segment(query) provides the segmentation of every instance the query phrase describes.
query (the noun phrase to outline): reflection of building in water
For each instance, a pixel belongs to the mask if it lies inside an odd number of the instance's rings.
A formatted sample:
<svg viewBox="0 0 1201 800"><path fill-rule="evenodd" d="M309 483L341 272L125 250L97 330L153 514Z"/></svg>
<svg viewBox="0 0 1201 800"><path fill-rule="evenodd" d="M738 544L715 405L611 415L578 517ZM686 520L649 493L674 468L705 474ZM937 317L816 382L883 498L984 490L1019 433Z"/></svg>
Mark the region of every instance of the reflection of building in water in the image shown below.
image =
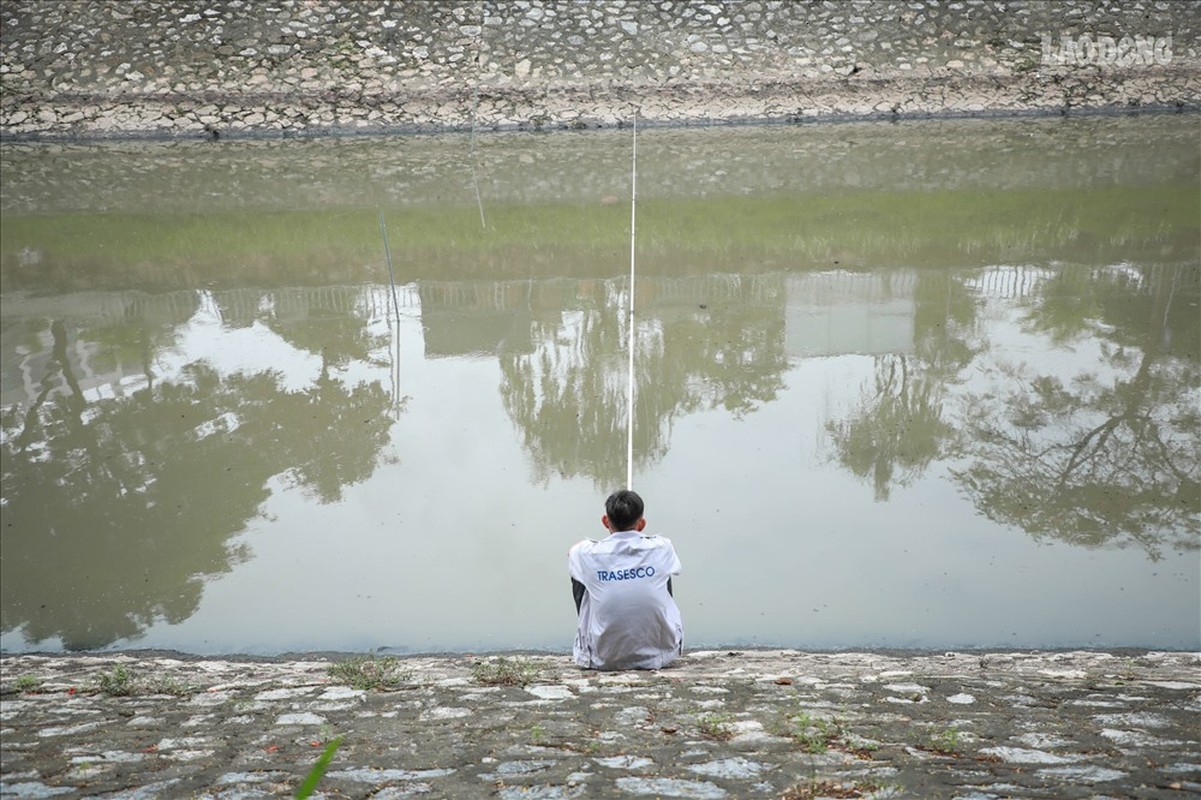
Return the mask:
<svg viewBox="0 0 1201 800"><path fill-rule="evenodd" d="M531 351L531 322L538 310L560 311L564 306L564 299L549 289L558 283L524 281L462 281L458 282L424 282L418 287L426 356L432 358L471 355L498 355L504 353L527 353Z"/></svg>
<svg viewBox="0 0 1201 800"><path fill-rule="evenodd" d="M21 294L0 296L0 315L4 320L4 335L0 344L0 406L7 408L15 403L31 402L48 388L44 384L48 372L56 372L51 363L62 357L66 358L81 391L92 399L121 396L146 384L145 368L137 354L127 349L124 355L92 336L78 334L85 329L129 324L135 321L145 325L178 324L189 318L197 307L196 293L191 291L152 296L136 292L84 292L44 297L28 297ZM63 320L64 341L56 344L63 352L56 353L55 335L49 320ZM60 386L52 392L66 389Z"/></svg>
<svg viewBox="0 0 1201 800"><path fill-rule="evenodd" d="M836 271L791 274L785 280L787 296L786 325L786 347L789 355L805 357L858 354L863 355L912 354L915 350L918 283L924 280L928 286L932 274L920 275L917 269L864 272ZM937 276L941 281L960 281L979 297L997 299L1021 299L1032 295L1039 283L1057 272L1047 268L1031 266L1000 266L982 270L972 270L970 275L948 271ZM1062 274L1076 286L1113 278L1113 270L1072 270Z"/></svg>
<svg viewBox="0 0 1201 800"><path fill-rule="evenodd" d="M820 272L790 275L785 282L787 295L785 347L790 356L812 357L853 354L874 355L910 353L914 351L915 311L914 288L917 279L914 271L894 271L885 273Z"/></svg>
<svg viewBox="0 0 1201 800"><path fill-rule="evenodd" d="M681 278L639 277L636 304L640 317L652 316L666 323L682 314L694 315L697 309L732 302L755 305L778 303L782 283L786 297L786 349L790 356L897 353L913 351L915 272L864 273L822 272L787 275L716 275ZM610 292L622 285L625 279L597 280L422 282L419 289L427 355L432 357L531 351L530 321L570 309L599 296L602 283Z"/></svg>
<svg viewBox="0 0 1201 800"><path fill-rule="evenodd" d="M916 270L858 273L846 271L755 275L722 274L681 278L639 277L636 302L640 317L653 317L666 324L677 318L691 316L703 305L713 308L726 304L778 305L781 288L785 295L785 351L791 357L913 352ZM119 396L146 384L145 362L135 348L122 351L100 343L89 331L137 325L150 329L182 325L196 313L201 296L192 290L159 294L135 292L85 292L37 298L12 293L0 296L0 308L5 324L0 363L0 405L32 401L41 393L48 363L54 358L54 341L47 320L66 320L66 353L82 390L91 397ZM624 285L624 278L590 279L425 282L397 287L400 305L408 314L420 308L427 357L533 352L533 321L551 322L565 310L603 300ZM292 324L319 314L347 314L374 321L390 315L390 295L386 287L330 286L265 289L243 288L210 293L225 325L238 327L266 317ZM1026 295L1047 271L1019 267L984 271L972 287L982 295L1011 298ZM163 343L147 344L153 351Z"/></svg>
<svg viewBox="0 0 1201 800"><path fill-rule="evenodd" d="M725 274L680 278L640 277L636 302L640 317L654 317L667 324L676 317L693 315L698 307L727 304L776 305L782 286L784 294L785 351L790 358L844 354L913 353L916 270L860 273L845 271L756 275ZM0 405L32 401L41 393L48 363L54 358L54 341L46 320L65 319L67 327L66 355L82 390L91 397L119 396L146 384L145 364L139 353L126 347L124 356L99 342L86 331L135 324L151 329L182 325L196 313L200 300L195 290L150 295L138 292L85 292L36 299L12 293L0 297L5 326L0 363ZM562 312L609 296L625 279L591 279L425 282L397 287L402 310L421 309L427 357L533 352L532 322L555 320ZM266 316L290 324L322 313L354 314L371 321L390 314L390 296L386 287L329 286L264 289L243 288L210 293L226 325L240 326ZM972 287L981 294L997 297L1024 297L1047 271L1014 267L983 272Z"/></svg>

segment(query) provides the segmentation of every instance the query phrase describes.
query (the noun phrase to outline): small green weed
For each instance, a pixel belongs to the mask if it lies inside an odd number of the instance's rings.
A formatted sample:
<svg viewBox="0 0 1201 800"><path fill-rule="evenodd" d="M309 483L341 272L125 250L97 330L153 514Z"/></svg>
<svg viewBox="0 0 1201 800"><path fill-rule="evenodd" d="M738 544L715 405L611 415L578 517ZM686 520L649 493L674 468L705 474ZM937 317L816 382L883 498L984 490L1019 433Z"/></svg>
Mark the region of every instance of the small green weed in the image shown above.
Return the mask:
<svg viewBox="0 0 1201 800"><path fill-rule="evenodd" d="M535 723L532 727L530 733L530 738L532 743L538 745L542 744L546 739L546 730L542 725Z"/></svg>
<svg viewBox="0 0 1201 800"><path fill-rule="evenodd" d="M189 696L195 694L199 691L196 687L176 679L166 678L153 678L138 682L138 693L145 694L171 695L178 697Z"/></svg>
<svg viewBox="0 0 1201 800"><path fill-rule="evenodd" d="M843 732L841 723L836 720L814 717L806 713L802 713L793 717L793 725L790 736L807 752L814 754L825 753L832 743L841 738Z"/></svg>
<svg viewBox="0 0 1201 800"><path fill-rule="evenodd" d="M32 675L25 674L18 677L12 684L12 689L17 692L26 693L36 692L41 687L41 680Z"/></svg>
<svg viewBox="0 0 1201 800"><path fill-rule="evenodd" d="M363 656L335 663L329 669L329 675L336 682L345 684L353 688L363 690L394 688L409 681L411 676L407 670L403 669L398 659L393 656L376 657L372 656Z"/></svg>
<svg viewBox="0 0 1201 800"><path fill-rule="evenodd" d="M770 726L771 733L791 739L806 752L812 754L821 754L830 749L835 749L865 760L871 760L879 747L879 743L850 731L843 720L836 716L820 716L799 710L779 719Z"/></svg>
<svg viewBox="0 0 1201 800"><path fill-rule="evenodd" d="M479 683L492 686L525 686L533 682L538 676L542 668L534 662L521 658L514 658L498 657L482 661L477 661L472 667L472 677Z"/></svg>
<svg viewBox="0 0 1201 800"><path fill-rule="evenodd" d="M587 755L596 755L601 749L602 745L598 740L590 739L579 743L573 742L566 742L562 744L563 749Z"/></svg>
<svg viewBox="0 0 1201 800"><path fill-rule="evenodd" d="M927 749L940 754L948 755L952 755L958 752L960 744L960 739L958 730L952 727L942 731L931 732L926 744Z"/></svg>
<svg viewBox="0 0 1201 800"><path fill-rule="evenodd" d="M868 794L872 794L884 788L882 785L871 782L857 782L843 783L825 779L819 780L814 778L803 783L797 784L787 789L781 796L781 800L813 800L817 798L861 798Z"/></svg>
<svg viewBox="0 0 1201 800"><path fill-rule="evenodd" d="M128 696L133 694L135 690L135 680L133 672L119 663L108 673L102 673L96 677L100 692L110 696Z"/></svg>
<svg viewBox="0 0 1201 800"><path fill-rule="evenodd" d="M840 750L846 752L864 760L872 760L880 747L880 743L855 734L844 731L835 746Z"/></svg>
<svg viewBox="0 0 1201 800"><path fill-rule="evenodd" d="M733 737L732 714L712 712L701 715L698 719L698 727L702 735L716 740L727 740Z"/></svg>

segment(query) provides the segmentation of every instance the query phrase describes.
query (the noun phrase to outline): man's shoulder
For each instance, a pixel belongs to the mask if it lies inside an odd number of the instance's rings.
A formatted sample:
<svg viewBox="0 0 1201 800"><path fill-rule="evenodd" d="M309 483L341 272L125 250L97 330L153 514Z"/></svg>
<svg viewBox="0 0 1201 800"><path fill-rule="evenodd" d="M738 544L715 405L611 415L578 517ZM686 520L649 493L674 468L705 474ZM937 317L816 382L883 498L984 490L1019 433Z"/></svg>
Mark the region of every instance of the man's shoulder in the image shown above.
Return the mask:
<svg viewBox="0 0 1201 800"><path fill-rule="evenodd" d="M569 551L569 555L572 554L590 551L590 550L600 543L598 540L585 538L572 545Z"/></svg>
<svg viewBox="0 0 1201 800"><path fill-rule="evenodd" d="M613 550L634 549L657 549L674 550L674 546L669 538L659 535L641 534L634 538L619 538L612 536L599 540L586 538L573 545L569 550L569 555L580 555L593 552L602 553Z"/></svg>

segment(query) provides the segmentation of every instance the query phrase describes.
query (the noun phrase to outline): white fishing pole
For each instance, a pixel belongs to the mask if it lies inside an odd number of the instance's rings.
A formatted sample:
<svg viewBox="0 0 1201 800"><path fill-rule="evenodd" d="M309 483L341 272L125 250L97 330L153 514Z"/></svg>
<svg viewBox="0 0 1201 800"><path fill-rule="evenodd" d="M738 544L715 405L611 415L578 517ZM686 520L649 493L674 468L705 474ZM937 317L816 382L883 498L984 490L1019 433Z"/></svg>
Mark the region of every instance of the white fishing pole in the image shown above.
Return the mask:
<svg viewBox="0 0 1201 800"><path fill-rule="evenodd" d="M627 489L633 489L634 393L635 376L634 371L635 341L634 310L635 276L635 252L637 161L637 113L635 112L633 123L633 136L631 182L630 263L629 296L628 361L627 473Z"/></svg>

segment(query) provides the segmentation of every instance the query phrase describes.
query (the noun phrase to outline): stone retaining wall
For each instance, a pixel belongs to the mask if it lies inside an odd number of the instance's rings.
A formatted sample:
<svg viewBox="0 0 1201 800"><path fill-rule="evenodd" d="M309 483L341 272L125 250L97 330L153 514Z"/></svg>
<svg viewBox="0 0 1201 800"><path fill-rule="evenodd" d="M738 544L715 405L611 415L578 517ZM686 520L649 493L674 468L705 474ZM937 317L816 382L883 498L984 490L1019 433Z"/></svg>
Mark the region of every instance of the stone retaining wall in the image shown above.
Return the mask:
<svg viewBox="0 0 1201 800"><path fill-rule="evenodd" d="M749 120L791 121L835 117L902 117L1000 113L1062 113L1081 109L1194 108L1201 104L1201 4L1182 2L1046 2L1032 1L782 2L775 0L478 0L455 2L424 0L276 0L7 0L0 9L0 133L7 138L120 136L203 137L487 128L577 128L618 125L636 114L649 123L681 124Z"/></svg>
<svg viewBox="0 0 1201 800"><path fill-rule="evenodd" d="M707 798L934 797L1175 798L1200 792L1198 654L1152 652L970 653L906 654L694 651L662 671L602 673L578 670L566 656L527 655L333 659L316 655L274 660L204 659L161 653L4 656L0 708L4 731L2 795L15 797L246 798L291 796L330 740L341 742L319 786L324 796L387 798L430 797L567 798Z"/></svg>

